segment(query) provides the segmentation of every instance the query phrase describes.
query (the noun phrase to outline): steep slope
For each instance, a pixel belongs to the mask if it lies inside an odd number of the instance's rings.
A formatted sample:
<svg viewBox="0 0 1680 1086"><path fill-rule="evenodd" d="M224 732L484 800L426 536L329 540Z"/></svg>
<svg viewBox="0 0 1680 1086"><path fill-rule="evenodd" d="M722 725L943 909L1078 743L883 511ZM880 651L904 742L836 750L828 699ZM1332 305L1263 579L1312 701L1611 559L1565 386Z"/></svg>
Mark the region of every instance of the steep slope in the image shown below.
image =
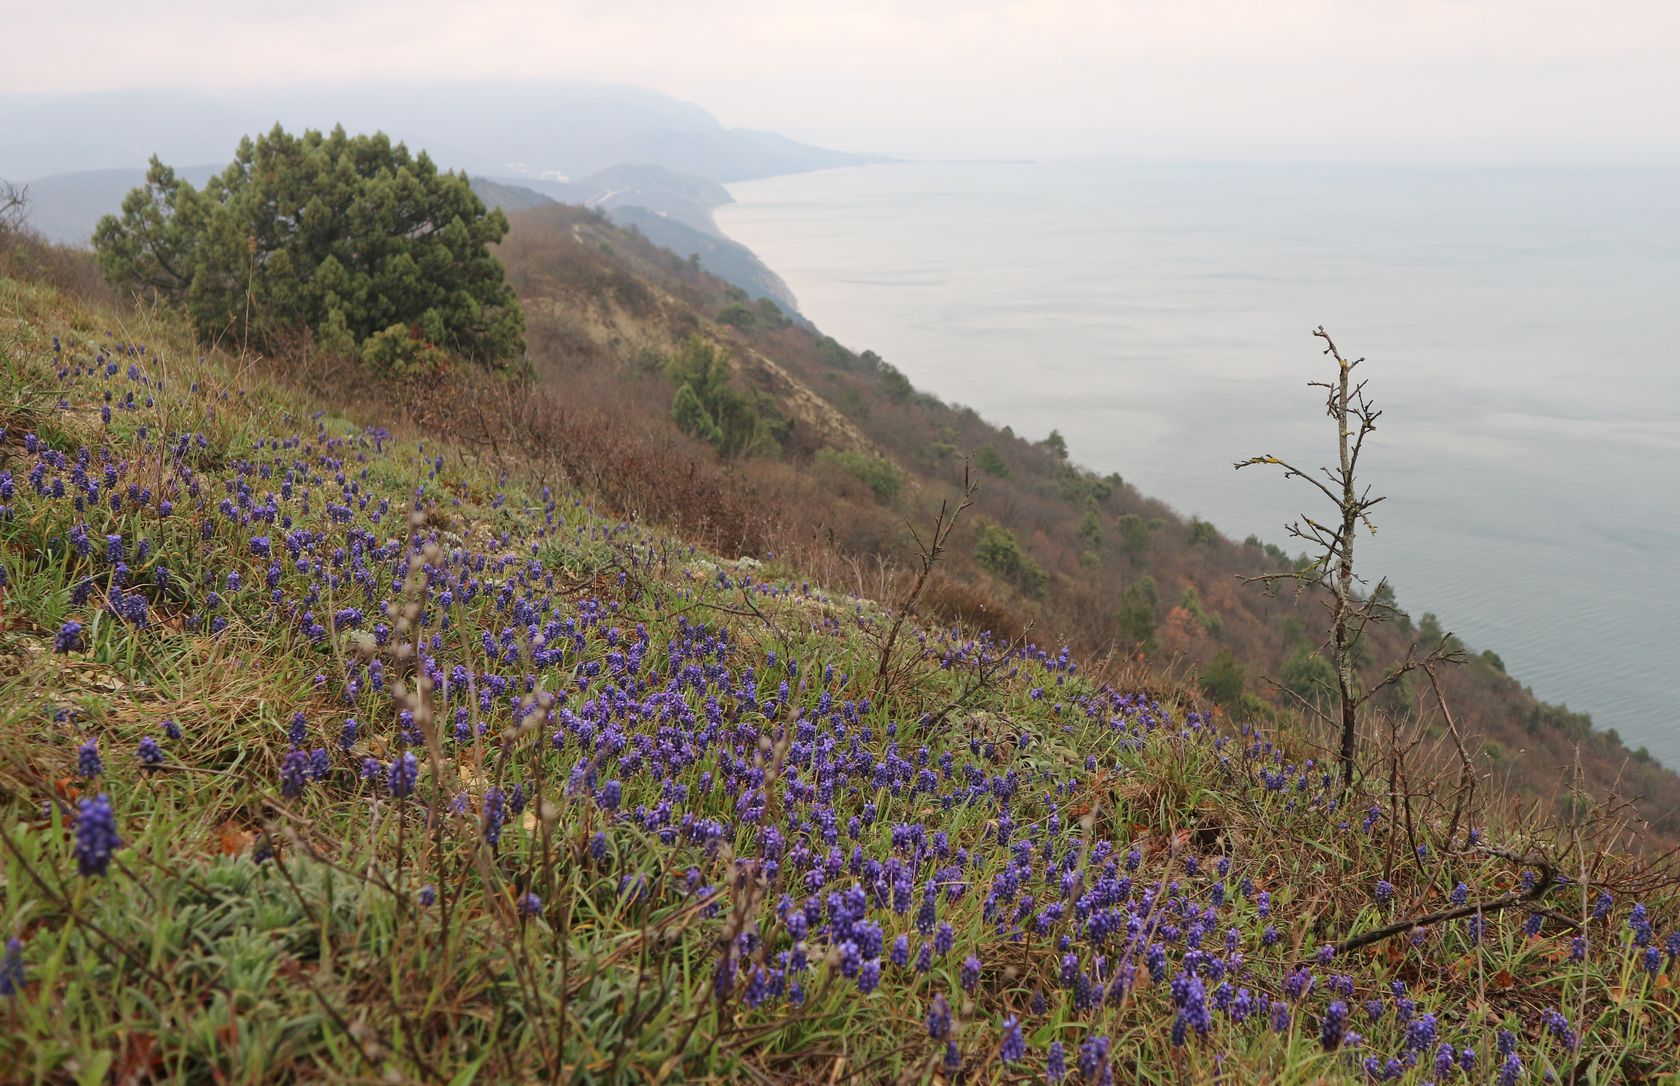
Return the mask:
<svg viewBox="0 0 1680 1086"><path fill-rule="evenodd" d="M331 402L298 391L311 360L234 357L192 342L165 313L90 309L40 284L0 278L0 729L0 1000L0 1076L16 1081L761 1082L1160 1081L1657 1081L1674 1067L1676 907L1671 874L1616 855L1597 826L1545 833L1491 809L1456 810L1436 781L1340 796L1287 717L1278 731L1224 726L1161 675L1144 691L1030 643L900 625L881 605L825 587L797 563L711 556L666 529L606 516L594 491L544 484L548 465L402 423L337 367ZM487 379L461 370L386 394L478 395Z"/></svg>
<svg viewBox="0 0 1680 1086"><path fill-rule="evenodd" d="M1272 685L1273 678L1315 699L1313 652L1326 622L1315 596L1266 596L1238 579L1289 568L1290 557L1258 540L1230 541L1205 522L1187 521L1113 476L1101 479L1066 462L1052 443L1030 441L914 390L896 370L871 354L857 355L812 329L735 304L726 286L607 224L559 208L519 215L502 251L522 295L552 315L533 330L533 362L542 380L567 383L570 404L592 403L681 443L648 362L696 331L731 349L746 383L777 398L794 418L780 463L746 460L728 466L740 499L764 511L760 528L744 524L732 545L754 550L785 549L793 540L843 561L911 567L916 551L904 521L925 524L940 501L959 490L965 454L973 453L981 493L943 558L931 605L950 617L978 622L1005 633L1031 625L1037 637L1071 644L1083 654L1121 654L1201 675L1220 712L1258 719L1295 699ZM1587 718L1539 702L1489 654L1470 653L1465 664L1442 672L1443 689L1485 772L1543 811L1561 815L1581 808L1571 792L1578 771L1590 795L1631 801L1661 839L1680 837L1680 778L1590 726ZM1366 659L1366 680L1373 681L1404 658L1411 643L1440 635L1438 622L1414 601L1412 618L1373 631ZM1446 744L1447 732L1426 679L1416 674L1388 691L1380 707L1394 718L1423 716L1430 739ZM825 445L863 449L890 462L903 485L871 486L869 464L822 455ZM638 297L653 291L665 300L652 335L636 334ZM848 427L801 424L814 402L847 419ZM638 391L628 396L620 380L634 372ZM1450 600L1429 605L1450 616Z"/></svg>

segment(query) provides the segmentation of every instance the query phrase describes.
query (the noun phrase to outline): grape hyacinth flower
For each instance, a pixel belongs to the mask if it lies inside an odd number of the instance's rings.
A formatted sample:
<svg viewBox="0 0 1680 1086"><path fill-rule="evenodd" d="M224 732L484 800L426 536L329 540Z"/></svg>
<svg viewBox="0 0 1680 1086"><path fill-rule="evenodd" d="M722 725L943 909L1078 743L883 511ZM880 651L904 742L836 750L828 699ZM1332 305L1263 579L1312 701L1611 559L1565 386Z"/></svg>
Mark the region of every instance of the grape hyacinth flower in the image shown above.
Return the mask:
<svg viewBox="0 0 1680 1086"><path fill-rule="evenodd" d="M74 619L65 622L55 637L54 652L64 654L79 650L82 646L83 625Z"/></svg>
<svg viewBox="0 0 1680 1086"><path fill-rule="evenodd" d="M1022 1060L1026 1053L1026 1043L1021 1030L1018 1018L1012 1014L1006 1019L1003 1029L1003 1036L1000 1049L1000 1060L1006 1064Z"/></svg>
<svg viewBox="0 0 1680 1086"><path fill-rule="evenodd" d="M972 994L977 986L980 978L981 970L981 964L978 957L970 955L965 960L962 966L960 976L960 983L965 992Z"/></svg>
<svg viewBox="0 0 1680 1086"><path fill-rule="evenodd" d="M936 1040L942 1039L949 1033L951 1024L951 1014L949 1005L943 994L935 994L926 1019L929 1037Z"/></svg>
<svg viewBox="0 0 1680 1086"><path fill-rule="evenodd" d="M78 757L78 769L82 778L91 780L103 774L104 770L102 759L99 753L97 739L91 737L79 748Z"/></svg>
<svg viewBox="0 0 1680 1086"><path fill-rule="evenodd" d="M1321 1022L1320 1039L1322 1048L1328 1052L1335 1051L1343 1041L1346 1032L1348 1007L1344 1001L1337 1000L1330 1003Z"/></svg>
<svg viewBox="0 0 1680 1086"><path fill-rule="evenodd" d="M86 878L106 875L114 851L122 846L122 841L117 832L115 818L108 796L102 793L94 797L83 797L78 804L78 817L75 830L75 851L79 873Z"/></svg>
<svg viewBox="0 0 1680 1086"><path fill-rule="evenodd" d="M501 788L493 786L486 793L483 804L483 832L486 843L494 847L499 844L502 828L506 821L505 796Z"/></svg>
<svg viewBox="0 0 1680 1086"><path fill-rule="evenodd" d="M14 936L7 941L4 956L0 958L0 997L10 998L20 994L26 984L26 976L22 953L23 944L20 938Z"/></svg>
<svg viewBox="0 0 1680 1086"><path fill-rule="evenodd" d="M141 739L137 746L137 756L144 771L154 771L161 767L164 759L163 753L156 740L149 735Z"/></svg>
<svg viewBox="0 0 1680 1086"><path fill-rule="evenodd" d="M302 794L308 781L309 767L309 757L303 750L293 749L283 758L280 771L281 794L286 798L296 798Z"/></svg>
<svg viewBox="0 0 1680 1086"><path fill-rule="evenodd" d="M1066 1059L1063 1044L1059 1041L1054 1041L1049 1047L1047 1054L1046 1078L1050 1086L1058 1086L1066 1076Z"/></svg>
<svg viewBox="0 0 1680 1086"><path fill-rule="evenodd" d="M413 792L418 779L418 762L413 752L406 752L391 762L387 776L387 783L391 795L396 798L404 798Z"/></svg>

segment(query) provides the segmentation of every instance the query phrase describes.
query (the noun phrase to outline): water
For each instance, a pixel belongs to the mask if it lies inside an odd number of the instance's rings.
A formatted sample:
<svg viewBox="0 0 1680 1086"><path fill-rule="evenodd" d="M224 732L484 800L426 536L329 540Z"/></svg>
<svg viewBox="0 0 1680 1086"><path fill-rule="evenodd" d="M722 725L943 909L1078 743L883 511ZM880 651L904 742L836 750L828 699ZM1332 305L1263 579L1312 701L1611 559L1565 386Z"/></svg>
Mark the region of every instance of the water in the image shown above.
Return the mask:
<svg viewBox="0 0 1680 1086"><path fill-rule="evenodd" d="M1362 367L1383 416L1367 455L1366 477L1389 499L1375 511L1380 534L1365 545L1363 569L1387 574L1412 614L1432 611L1477 649L1492 648L1540 697L1584 711L1674 767L1680 757L1680 346L1680 167L1457 169L1110 163L896 164L844 169L737 184L718 221L787 280L808 317L853 349L873 348L924 388L1035 438L1059 428L1077 461L1100 472L1117 471L1143 491L1240 539L1251 532L1288 547L1282 523L1311 504L1304 485L1231 467L1242 456L1267 452L1316 466L1334 455L1334 434L1307 382L1331 373L1308 332L1321 321Z"/></svg>

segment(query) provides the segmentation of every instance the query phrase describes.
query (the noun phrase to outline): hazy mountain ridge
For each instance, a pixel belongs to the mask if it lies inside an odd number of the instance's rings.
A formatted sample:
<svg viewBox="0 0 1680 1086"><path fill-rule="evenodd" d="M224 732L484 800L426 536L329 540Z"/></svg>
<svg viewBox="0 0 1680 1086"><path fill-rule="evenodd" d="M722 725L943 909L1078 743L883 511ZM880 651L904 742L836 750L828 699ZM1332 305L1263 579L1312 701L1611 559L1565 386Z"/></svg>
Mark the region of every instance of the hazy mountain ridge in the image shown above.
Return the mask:
<svg viewBox="0 0 1680 1086"><path fill-rule="evenodd" d="M702 108L641 88L555 83L505 82L398 93L386 87L351 88L333 93L299 91L218 98L181 92L151 91L61 96L0 96L0 178L30 185L31 226L53 242L85 245L100 217L116 211L127 192L143 182L146 162L154 153L196 185L215 173L240 138L281 122L294 130L343 124L352 131L382 131L428 153L440 164L492 182L476 183L487 202L507 208L537 206L531 197L506 190L508 184L563 202L599 207L685 257L697 253L703 265L756 298L769 297L789 312L797 309L787 285L743 246L721 235L710 212L731 199L722 182L880 160L871 156L814 147L772 133L726 128Z"/></svg>

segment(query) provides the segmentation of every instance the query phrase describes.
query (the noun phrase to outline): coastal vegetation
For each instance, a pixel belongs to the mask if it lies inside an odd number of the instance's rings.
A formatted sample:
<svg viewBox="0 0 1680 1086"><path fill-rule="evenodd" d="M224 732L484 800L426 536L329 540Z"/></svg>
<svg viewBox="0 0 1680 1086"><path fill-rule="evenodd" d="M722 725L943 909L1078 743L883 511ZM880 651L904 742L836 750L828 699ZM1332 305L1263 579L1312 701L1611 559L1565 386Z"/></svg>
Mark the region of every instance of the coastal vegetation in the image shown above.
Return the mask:
<svg viewBox="0 0 1680 1086"><path fill-rule="evenodd" d="M1371 627L1357 652L1329 659L1317 650L1324 594L1242 592L1237 575L1308 575L1312 563L1236 541L1071 462L1059 440L1028 441L909 386L897 369L793 322L725 322L726 286L580 208L516 213L496 250L524 312L527 364L498 371L427 337L440 360L406 368L292 335L252 290L251 337L210 334L189 300L124 290L78 289L94 259L0 232L0 871L0 1077L8 1081L1191 1082L1656 1082L1672 1076L1680 1029L1680 899L1664 806L1680 783L1568 712L1541 705L1488 659L1394 683L1357 718L1356 773L1341 771L1339 736L1264 679L1313 701L1337 689L1337 666L1380 678L1417 638L1454 642L1432 614Z"/></svg>

